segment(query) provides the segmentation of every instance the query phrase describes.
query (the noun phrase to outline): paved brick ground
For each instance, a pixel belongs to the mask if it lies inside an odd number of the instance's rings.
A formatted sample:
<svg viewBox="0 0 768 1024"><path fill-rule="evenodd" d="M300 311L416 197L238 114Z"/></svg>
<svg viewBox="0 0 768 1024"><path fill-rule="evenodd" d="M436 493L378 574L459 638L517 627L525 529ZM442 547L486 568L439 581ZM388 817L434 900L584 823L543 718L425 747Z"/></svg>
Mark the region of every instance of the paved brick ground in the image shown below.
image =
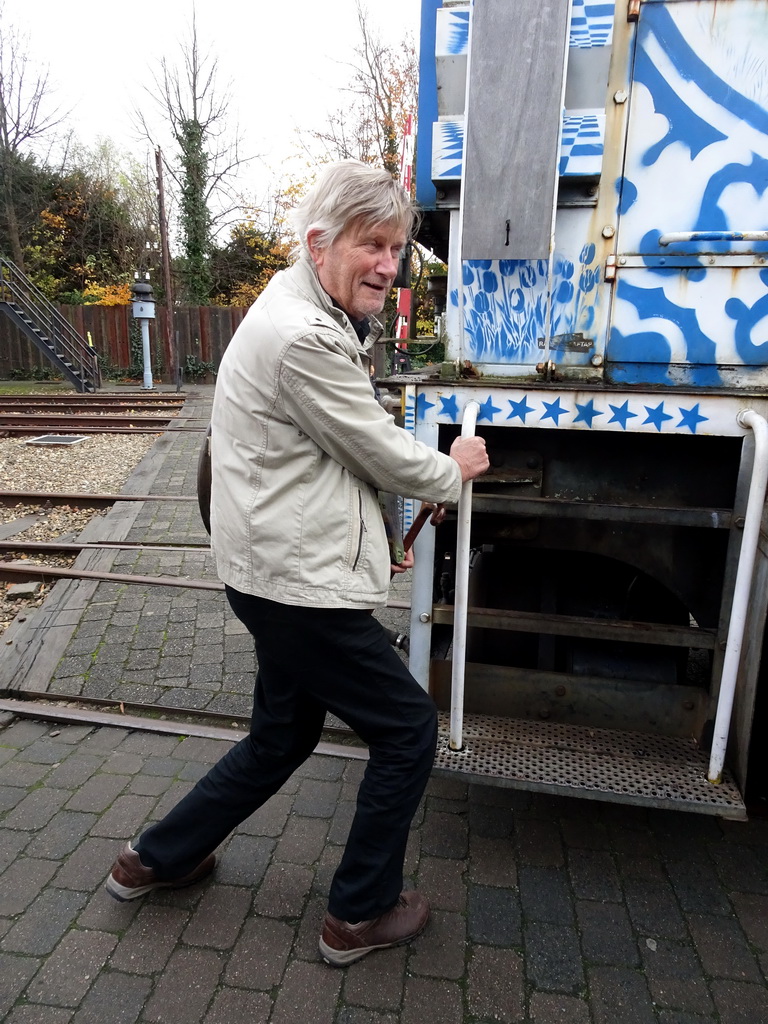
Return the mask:
<svg viewBox="0 0 768 1024"><path fill-rule="evenodd" d="M703 817L544 797L435 778L416 820L407 857L408 880L426 891L434 911L429 930L409 947L379 953L343 971L322 964L315 948L329 880L340 856L363 762L314 756L269 804L242 825L223 847L213 879L194 888L118 905L101 887L120 843L165 812L226 748L226 742L106 728L54 725L8 717L0 736L0 1019L7 1024L257 1024L261 1022L336 1024L453 1024L531 1021L541 1024L762 1024L768 1020L768 822L730 823Z"/></svg>
<svg viewBox="0 0 768 1024"><path fill-rule="evenodd" d="M768 822L732 823L705 817L538 796L435 778L415 822L407 857L408 880L426 891L434 910L429 930L409 947L379 953L345 970L333 970L318 959L317 938L329 882L342 850L363 765L360 761L313 757L276 797L228 839L212 880L191 889L118 905L101 888L119 846L170 807L223 751L225 742L104 727L58 726L0 715L0 1023L5 1024L489 1024L767 1024L768 1015ZM218 594L100 584L85 607L50 684L51 691L247 712L254 651ZM148 503L134 522L129 539L205 540L195 507ZM152 482L155 493L192 493L198 434L178 434ZM133 553L116 560L113 568L201 577L213 571L203 555L156 555L154 568ZM186 414L205 416L205 401Z"/></svg>

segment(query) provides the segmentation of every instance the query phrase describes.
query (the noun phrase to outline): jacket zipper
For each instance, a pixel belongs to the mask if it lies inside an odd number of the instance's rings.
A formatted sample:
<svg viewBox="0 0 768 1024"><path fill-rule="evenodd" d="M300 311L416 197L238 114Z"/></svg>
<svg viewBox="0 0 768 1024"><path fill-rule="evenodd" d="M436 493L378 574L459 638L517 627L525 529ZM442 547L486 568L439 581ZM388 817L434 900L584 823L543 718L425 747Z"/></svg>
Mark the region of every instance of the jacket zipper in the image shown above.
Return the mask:
<svg viewBox="0 0 768 1024"><path fill-rule="evenodd" d="M360 528L359 532L357 550L352 569L353 573L357 569L361 554L363 541L363 535L368 531L363 517L363 509L362 494L358 489L358 498L359 512Z"/></svg>

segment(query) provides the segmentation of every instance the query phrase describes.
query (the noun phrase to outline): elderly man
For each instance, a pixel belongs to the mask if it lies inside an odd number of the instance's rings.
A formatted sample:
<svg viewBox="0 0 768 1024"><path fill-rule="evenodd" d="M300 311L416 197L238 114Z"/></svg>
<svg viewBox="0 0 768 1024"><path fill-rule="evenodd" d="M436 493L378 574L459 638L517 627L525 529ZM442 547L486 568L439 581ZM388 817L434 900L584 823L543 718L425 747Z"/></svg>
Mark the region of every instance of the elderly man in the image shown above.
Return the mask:
<svg viewBox="0 0 768 1024"><path fill-rule="evenodd" d="M328 711L351 726L371 751L344 854L334 875L320 941L322 957L335 966L348 965L373 950L404 943L422 932L430 915L427 900L417 891L402 892L404 856L409 827L432 768L436 739L436 712L432 701L403 665L371 611L385 604L390 576L388 545L377 499L377 488L433 502L455 502L462 484L489 467L482 438L457 438L447 456L414 440L378 405L369 379L367 349L374 333L369 317L382 311L416 215L408 196L387 173L351 160L328 167L294 215L302 253L293 267L274 276L237 331L220 365L212 416L212 545L229 604L254 637L258 662L251 729L163 820L122 851L107 882L108 893L122 901L155 889L193 884L213 870L215 846L281 787L316 747Z"/></svg>

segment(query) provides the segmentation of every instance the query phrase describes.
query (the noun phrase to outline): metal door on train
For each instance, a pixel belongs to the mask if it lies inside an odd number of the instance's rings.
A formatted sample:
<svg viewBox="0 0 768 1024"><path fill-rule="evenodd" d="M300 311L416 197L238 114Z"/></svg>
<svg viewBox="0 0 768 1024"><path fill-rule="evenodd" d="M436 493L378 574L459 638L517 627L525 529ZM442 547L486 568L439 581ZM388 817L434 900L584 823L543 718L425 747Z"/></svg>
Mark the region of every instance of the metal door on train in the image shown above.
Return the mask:
<svg viewBox="0 0 768 1024"><path fill-rule="evenodd" d="M696 388L762 387L768 384L768 47L768 0L697 0L645 0L639 7L624 168L617 185L619 206L615 286L606 356L606 376L615 383L677 385Z"/></svg>

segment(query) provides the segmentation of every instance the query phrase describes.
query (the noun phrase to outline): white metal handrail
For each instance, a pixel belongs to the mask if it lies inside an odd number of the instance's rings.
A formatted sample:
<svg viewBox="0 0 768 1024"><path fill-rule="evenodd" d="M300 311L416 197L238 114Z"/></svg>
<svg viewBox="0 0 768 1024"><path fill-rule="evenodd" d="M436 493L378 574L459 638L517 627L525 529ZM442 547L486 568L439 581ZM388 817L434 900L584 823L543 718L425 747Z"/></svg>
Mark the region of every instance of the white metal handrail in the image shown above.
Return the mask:
<svg viewBox="0 0 768 1024"><path fill-rule="evenodd" d="M768 481L768 421L752 410L742 410L737 417L739 425L752 429L755 443L754 458L745 516L720 686L708 774L708 780L715 785L721 781L726 752L739 665L750 598L752 579L760 533L762 515Z"/></svg>
<svg viewBox="0 0 768 1024"><path fill-rule="evenodd" d="M470 539L472 504L472 480L463 483L458 505L458 522L455 573L454 621L451 694L450 749L456 751L461 750L463 745L463 724L467 615L468 604ZM479 405L476 401L469 401L464 409L461 433L462 437L474 437Z"/></svg>
<svg viewBox="0 0 768 1024"><path fill-rule="evenodd" d="M768 241L768 231L764 230L744 231L725 231L712 230L708 231L692 231L670 232L663 233L658 240L659 246L666 246L671 244L704 241Z"/></svg>

